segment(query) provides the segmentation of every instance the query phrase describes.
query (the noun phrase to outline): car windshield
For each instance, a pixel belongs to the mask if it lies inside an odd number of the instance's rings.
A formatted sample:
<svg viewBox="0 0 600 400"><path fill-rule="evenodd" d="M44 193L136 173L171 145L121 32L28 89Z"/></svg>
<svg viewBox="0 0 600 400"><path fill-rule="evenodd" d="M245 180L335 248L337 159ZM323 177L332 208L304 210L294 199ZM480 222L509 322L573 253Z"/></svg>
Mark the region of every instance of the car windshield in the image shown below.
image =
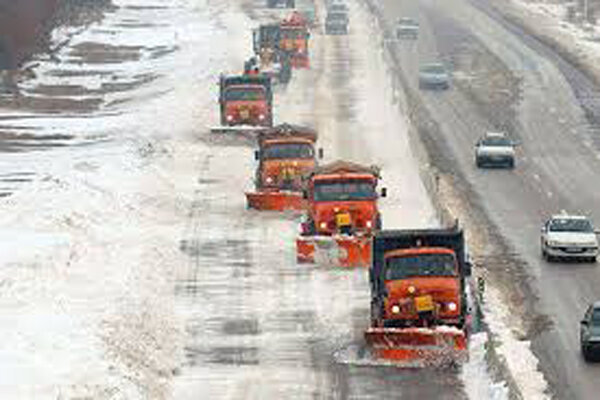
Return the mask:
<svg viewBox="0 0 600 400"><path fill-rule="evenodd" d="M231 88L226 90L225 95L225 101L259 101L265 99L265 91L261 88Z"/></svg>
<svg viewBox="0 0 600 400"><path fill-rule="evenodd" d="M481 144L485 146L500 146L504 147L507 146L511 146L511 142L508 138L501 136L497 136L499 137L487 137L481 140Z"/></svg>
<svg viewBox="0 0 600 400"><path fill-rule="evenodd" d="M263 159L281 159L296 158L309 159L314 157L314 150L309 144L287 143L285 144L274 144L270 145L263 150Z"/></svg>
<svg viewBox="0 0 600 400"><path fill-rule="evenodd" d="M384 271L385 280L395 280L404 279L408 277L421 276L456 276L455 265L455 257L451 254L420 254L418 255L395 257L387 259L385 265L385 273Z"/></svg>
<svg viewBox="0 0 600 400"><path fill-rule="evenodd" d="M562 218L558 218L552 220L549 225L549 230L553 232L580 232L589 233L593 232L593 228L590 222L586 219Z"/></svg>
<svg viewBox="0 0 600 400"><path fill-rule="evenodd" d="M591 316L591 321L592 325L599 326L600 326L600 309L594 309Z"/></svg>
<svg viewBox="0 0 600 400"><path fill-rule="evenodd" d="M443 74L445 73L445 69L443 65L439 64L433 64L429 65L426 65L421 68L421 72L435 74Z"/></svg>
<svg viewBox="0 0 600 400"><path fill-rule="evenodd" d="M315 184L314 189L314 201L341 201L364 200L368 200L376 198L375 186L373 182L369 180L351 180L347 181L321 182Z"/></svg>

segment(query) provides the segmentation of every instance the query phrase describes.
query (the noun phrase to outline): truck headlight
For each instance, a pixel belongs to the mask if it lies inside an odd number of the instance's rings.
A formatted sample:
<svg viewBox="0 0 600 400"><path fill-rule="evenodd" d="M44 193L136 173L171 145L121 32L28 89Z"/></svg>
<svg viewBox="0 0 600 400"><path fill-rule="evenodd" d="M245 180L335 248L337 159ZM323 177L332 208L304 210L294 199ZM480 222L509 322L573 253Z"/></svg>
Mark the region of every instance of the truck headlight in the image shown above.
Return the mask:
<svg viewBox="0 0 600 400"><path fill-rule="evenodd" d="M368 228L372 228L372 221L368 220L366 223L366 227Z"/></svg>
<svg viewBox="0 0 600 400"><path fill-rule="evenodd" d="M259 114L258 119L262 121L263 120L266 118L264 114Z"/></svg>
<svg viewBox="0 0 600 400"><path fill-rule="evenodd" d="M456 311L457 309L457 304L453 302L449 302L448 304L447 302L447 307L449 311Z"/></svg>
<svg viewBox="0 0 600 400"><path fill-rule="evenodd" d="M397 314L401 313L400 312L400 307L397 305L393 305L391 309L392 313Z"/></svg>
<svg viewBox="0 0 600 400"><path fill-rule="evenodd" d="M320 228L324 230L325 229L327 228L327 223L325 222L321 222L319 225Z"/></svg>
<svg viewBox="0 0 600 400"><path fill-rule="evenodd" d="M265 180L267 184L269 184L273 183L273 178L269 176L265 179Z"/></svg>
<svg viewBox="0 0 600 400"><path fill-rule="evenodd" d="M232 121L234 120L234 116L230 114L231 115L227 115L226 119L228 120L226 121Z"/></svg>
<svg viewBox="0 0 600 400"><path fill-rule="evenodd" d="M411 285L411 287L410 285L407 289L407 291L411 294L415 293L416 289L415 287Z"/></svg>

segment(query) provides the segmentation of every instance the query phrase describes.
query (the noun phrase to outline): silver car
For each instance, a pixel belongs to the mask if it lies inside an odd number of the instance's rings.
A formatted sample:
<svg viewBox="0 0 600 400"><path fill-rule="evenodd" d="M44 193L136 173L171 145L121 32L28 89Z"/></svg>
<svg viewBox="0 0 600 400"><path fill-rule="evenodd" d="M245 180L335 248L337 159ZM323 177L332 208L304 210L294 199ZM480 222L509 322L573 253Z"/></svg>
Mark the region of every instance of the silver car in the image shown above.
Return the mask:
<svg viewBox="0 0 600 400"><path fill-rule="evenodd" d="M419 87L422 89L441 89L445 90L450 88L450 74L446 68L443 63L428 63L421 66L419 73Z"/></svg>
<svg viewBox="0 0 600 400"><path fill-rule="evenodd" d="M585 313L583 318L580 323L580 341L581 353L586 361L596 361L600 360L600 302L598 301L589 306Z"/></svg>
<svg viewBox="0 0 600 400"><path fill-rule="evenodd" d="M396 27L396 37L399 39L412 39L414 40L418 38L419 26L419 22L407 17L403 17L398 19Z"/></svg>
<svg viewBox="0 0 600 400"><path fill-rule="evenodd" d="M515 167L515 148L516 142L514 142L504 133L489 132L477 142L475 149L475 161L478 168L489 166L496 167L507 167L511 169Z"/></svg>

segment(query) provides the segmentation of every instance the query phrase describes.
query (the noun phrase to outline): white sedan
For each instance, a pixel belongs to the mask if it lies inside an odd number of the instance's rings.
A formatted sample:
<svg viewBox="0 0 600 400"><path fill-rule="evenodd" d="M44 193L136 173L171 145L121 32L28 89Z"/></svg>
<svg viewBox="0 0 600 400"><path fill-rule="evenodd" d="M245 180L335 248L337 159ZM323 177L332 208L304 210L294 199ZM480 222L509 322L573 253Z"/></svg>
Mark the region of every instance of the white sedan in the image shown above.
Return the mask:
<svg viewBox="0 0 600 400"><path fill-rule="evenodd" d="M541 249L543 257L548 261L552 261L556 259L578 259L583 261L596 262L598 254L598 242L597 233L594 229L592 224L586 216L570 215L552 216L544 225L541 232Z"/></svg>

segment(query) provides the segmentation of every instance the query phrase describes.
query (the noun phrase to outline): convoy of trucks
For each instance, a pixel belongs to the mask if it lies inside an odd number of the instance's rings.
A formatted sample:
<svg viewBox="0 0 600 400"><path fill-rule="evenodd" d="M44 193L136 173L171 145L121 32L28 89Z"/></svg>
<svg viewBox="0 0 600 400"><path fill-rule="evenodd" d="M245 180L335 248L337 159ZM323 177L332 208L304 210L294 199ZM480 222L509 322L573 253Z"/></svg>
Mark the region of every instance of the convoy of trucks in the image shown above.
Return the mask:
<svg viewBox="0 0 600 400"><path fill-rule="evenodd" d="M221 76L219 98L222 130L255 130L258 149L254 152L257 165L254 181L255 190L245 193L249 209L279 211L290 210L303 211L299 234L296 239L296 258L299 263L325 263L332 266L349 267L367 267L370 279L371 301L370 321L364 335L367 347L373 357L392 360L400 365L423 366L460 363L467 358L467 342L471 309L469 292L471 265L466 250L463 231L457 225L446 228L422 230L382 230L382 214L378 206L379 199L387 195L386 188L378 188L381 177L380 168L341 160L322 165L316 163L323 156L322 149L316 150L317 132L310 128L286 123L273 127L273 101L272 80L287 82L291 77L291 68L309 68L309 33L306 19L297 10L279 23L262 25L253 32L253 46L256 56L247 62L242 75ZM347 33L347 8L341 1L330 1L326 25L326 33ZM286 77L272 66L286 62L290 73ZM270 1L269 5L273 7L286 2Z"/></svg>

